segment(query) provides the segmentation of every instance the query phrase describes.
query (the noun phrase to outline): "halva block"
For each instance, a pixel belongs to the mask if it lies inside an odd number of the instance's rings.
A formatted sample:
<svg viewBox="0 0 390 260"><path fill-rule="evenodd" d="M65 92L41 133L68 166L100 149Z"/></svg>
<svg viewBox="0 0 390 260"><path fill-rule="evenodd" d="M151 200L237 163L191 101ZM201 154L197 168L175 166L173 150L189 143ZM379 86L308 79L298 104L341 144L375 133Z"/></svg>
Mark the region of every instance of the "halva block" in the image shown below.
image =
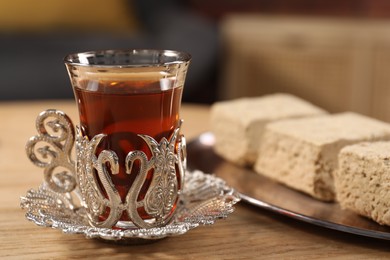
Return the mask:
<svg viewBox="0 0 390 260"><path fill-rule="evenodd" d="M308 194L318 199L326 201L333 201L335 197L334 174L338 166L338 153L343 147L361 142L368 141L390 140L390 124L385 123L365 116L350 112L291 120L285 120L268 124L265 129L260 146L258 159L255 165L255 171L271 178L290 187Z"/></svg>
<svg viewBox="0 0 390 260"><path fill-rule="evenodd" d="M380 224L390 225L390 142L375 142L371 143L364 143L348 146L342 149L338 157L339 164L339 168L336 172L335 177L335 183L337 198L342 208L351 210L359 214L372 219Z"/></svg>
<svg viewBox="0 0 390 260"><path fill-rule="evenodd" d="M275 94L251 98L242 98L229 101L218 102L213 105L211 111L211 130L216 138L215 149L216 153L225 159L240 165L252 166L256 159L260 139L267 123L282 119L295 118L325 114L324 110L311 104L311 103L289 94L279 93Z"/></svg>

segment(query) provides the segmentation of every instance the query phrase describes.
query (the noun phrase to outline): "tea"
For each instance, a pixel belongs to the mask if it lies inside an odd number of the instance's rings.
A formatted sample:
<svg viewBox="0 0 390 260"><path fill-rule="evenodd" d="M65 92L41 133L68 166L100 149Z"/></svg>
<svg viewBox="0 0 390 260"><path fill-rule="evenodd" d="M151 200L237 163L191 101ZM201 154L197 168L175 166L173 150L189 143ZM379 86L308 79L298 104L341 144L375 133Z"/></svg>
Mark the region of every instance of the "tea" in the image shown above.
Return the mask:
<svg viewBox="0 0 390 260"><path fill-rule="evenodd" d="M176 82L174 78L161 78L163 79L118 81L108 80L81 80L74 89L80 115L80 126L82 133L90 139L96 135L102 133L106 135L98 147L98 153L103 150L112 150L117 154L119 161L119 174L111 175L112 182L116 187L123 202L139 170L139 166L134 165L131 175L126 173L125 164L125 158L130 151L139 150L144 152L150 160L151 153L146 143L138 134L143 134L151 136L158 142L164 137L169 139L179 122L179 112L183 86L175 86ZM150 183L154 172L150 171L138 198L143 199ZM127 216L123 215L121 220L128 220ZM147 218L146 213L141 212L142 216Z"/></svg>
<svg viewBox="0 0 390 260"><path fill-rule="evenodd" d="M180 125L179 112L183 87L191 57L188 53L171 50L130 49L126 50L105 50L84 52L67 55L64 60L72 85L79 110L81 135L76 138L76 174L81 199L90 224L95 227L114 228L145 228L162 227L172 221L184 182L185 167L186 163L185 140L180 133Z"/></svg>

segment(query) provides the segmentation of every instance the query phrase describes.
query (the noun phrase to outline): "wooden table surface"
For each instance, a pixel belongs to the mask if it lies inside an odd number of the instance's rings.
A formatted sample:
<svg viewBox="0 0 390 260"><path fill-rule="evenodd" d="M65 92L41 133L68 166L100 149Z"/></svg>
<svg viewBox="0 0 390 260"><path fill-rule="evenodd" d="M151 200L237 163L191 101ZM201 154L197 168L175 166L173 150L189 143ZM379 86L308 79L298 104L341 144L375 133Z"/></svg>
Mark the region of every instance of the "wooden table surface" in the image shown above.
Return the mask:
<svg viewBox="0 0 390 260"><path fill-rule="evenodd" d="M32 102L0 102L0 257L8 259L53 259L94 258L98 257L114 259L232 259L331 259L384 259L390 258L390 241L386 241L362 237L331 230L304 223L242 203L237 204L235 212L226 219L218 221L215 225L196 228L181 236L167 238L151 244L126 246L107 243L92 239L87 239L82 235L69 235L53 229L39 227L24 218L25 211L19 208L20 197L30 188L37 188L42 181L42 170L34 166L26 157L24 147L28 138L36 134L35 127L35 119L39 112L49 108L64 110L77 124L77 111L73 101L36 101ZM185 120L183 132L189 140L208 129L209 111L208 107L195 105L183 104L181 117Z"/></svg>

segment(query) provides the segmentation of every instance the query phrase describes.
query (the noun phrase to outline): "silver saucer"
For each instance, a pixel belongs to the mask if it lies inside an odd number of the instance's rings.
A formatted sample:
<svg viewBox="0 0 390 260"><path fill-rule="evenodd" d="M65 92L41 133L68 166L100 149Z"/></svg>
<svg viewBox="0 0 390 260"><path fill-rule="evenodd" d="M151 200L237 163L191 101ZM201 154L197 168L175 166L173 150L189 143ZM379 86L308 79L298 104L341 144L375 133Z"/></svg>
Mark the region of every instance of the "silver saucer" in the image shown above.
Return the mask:
<svg viewBox="0 0 390 260"><path fill-rule="evenodd" d="M105 228L97 228L89 225L85 210L74 202L78 200L74 198L78 193L72 195L68 193L64 194L58 193L49 188L47 184L43 183L37 190L30 189L25 196L21 198L20 207L27 210L25 217L39 226L49 227L61 230L65 233L72 234L83 234L88 238L99 238L107 241L128 242L136 240L154 240L183 234L194 228L203 225L210 225L219 219L225 218L234 211L233 205L240 200L239 195L236 191L227 186L223 180L212 175L197 171L187 172L184 188L179 201L174 219L171 223L163 227L146 229L135 228L126 230Z"/></svg>

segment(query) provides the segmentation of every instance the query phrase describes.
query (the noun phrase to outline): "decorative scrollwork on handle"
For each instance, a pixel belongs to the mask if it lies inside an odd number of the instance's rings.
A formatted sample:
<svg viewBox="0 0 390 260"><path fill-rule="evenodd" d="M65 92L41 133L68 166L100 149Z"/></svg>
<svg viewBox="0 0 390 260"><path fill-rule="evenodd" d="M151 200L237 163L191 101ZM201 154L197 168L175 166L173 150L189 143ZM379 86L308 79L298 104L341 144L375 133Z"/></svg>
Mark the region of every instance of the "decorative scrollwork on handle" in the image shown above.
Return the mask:
<svg viewBox="0 0 390 260"><path fill-rule="evenodd" d="M72 191L76 188L75 169L75 164L71 157L71 154L74 143L74 130L72 122L66 114L60 111L52 109L41 112L36 120L36 128L38 133L39 134L30 138L26 145L26 152L28 157L35 165L44 169L44 180L53 191L61 193L67 193ZM66 169L60 172L55 171L61 168Z"/></svg>

